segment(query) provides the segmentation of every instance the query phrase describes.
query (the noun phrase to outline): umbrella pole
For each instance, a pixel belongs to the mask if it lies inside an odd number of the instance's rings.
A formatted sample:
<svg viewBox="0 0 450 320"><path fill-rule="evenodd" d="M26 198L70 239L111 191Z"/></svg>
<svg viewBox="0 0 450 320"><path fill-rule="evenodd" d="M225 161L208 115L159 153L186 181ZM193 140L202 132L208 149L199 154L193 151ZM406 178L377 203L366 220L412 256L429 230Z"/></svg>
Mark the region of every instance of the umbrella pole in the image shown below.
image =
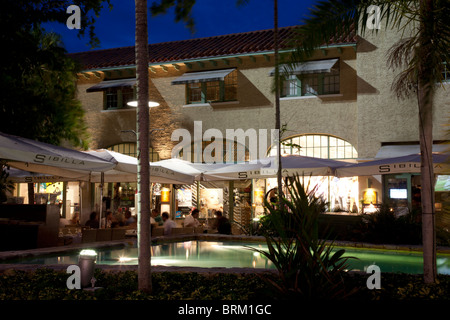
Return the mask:
<svg viewBox="0 0 450 320"><path fill-rule="evenodd" d="M79 223L81 226L82 222L82 182L80 181L78 181L78 196L79 198L78 205Z"/></svg>
<svg viewBox="0 0 450 320"><path fill-rule="evenodd" d="M101 172L100 192L100 200L99 217L99 230L101 227L102 218L103 208L103 194L104 176L104 172ZM105 229L106 227L106 218L105 220Z"/></svg>

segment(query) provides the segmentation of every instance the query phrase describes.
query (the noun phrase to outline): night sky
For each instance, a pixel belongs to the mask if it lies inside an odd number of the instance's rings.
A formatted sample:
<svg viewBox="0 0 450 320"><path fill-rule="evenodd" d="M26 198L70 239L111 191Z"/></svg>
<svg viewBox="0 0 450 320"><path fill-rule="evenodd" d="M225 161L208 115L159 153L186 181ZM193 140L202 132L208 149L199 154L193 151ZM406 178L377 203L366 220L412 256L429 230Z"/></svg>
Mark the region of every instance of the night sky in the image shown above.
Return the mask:
<svg viewBox="0 0 450 320"><path fill-rule="evenodd" d="M155 17L149 17L149 43L155 43L188 39L267 29L273 28L273 0L250 0L248 4L240 7L236 7L236 0L197 0L193 10L196 31L192 34L183 22L175 23L173 9L166 14ZM97 49L103 49L129 46L133 46L135 39L134 0L111 0L114 7L111 11L107 8L103 9L96 23L96 33L100 40L100 45ZM298 25L305 17L314 0L278 0L279 22L279 27ZM76 30L69 30L65 25L45 24L46 31L55 31L61 35L66 49L71 53L91 50L88 45L88 36L78 39ZM154 0L148 0L149 7Z"/></svg>

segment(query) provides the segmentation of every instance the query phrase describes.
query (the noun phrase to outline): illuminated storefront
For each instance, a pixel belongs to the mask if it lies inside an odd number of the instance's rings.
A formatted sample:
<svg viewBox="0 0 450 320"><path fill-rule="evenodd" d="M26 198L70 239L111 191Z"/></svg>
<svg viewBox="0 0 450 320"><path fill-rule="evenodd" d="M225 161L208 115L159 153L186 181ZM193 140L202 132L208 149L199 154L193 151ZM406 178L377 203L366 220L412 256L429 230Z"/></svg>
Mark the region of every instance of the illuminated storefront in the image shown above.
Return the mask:
<svg viewBox="0 0 450 320"><path fill-rule="evenodd" d="M356 159L358 155L356 149L348 142L335 136L316 134L314 135L302 135L290 137L282 141L281 150L282 155L289 155L293 154L317 158L350 161ZM316 196L320 196L328 202L329 206L328 210L334 212L343 212L356 213L360 212L359 189L358 177L345 177L341 178L329 176L308 176L302 178L305 186L309 186L309 189L316 188ZM266 179L265 191L266 197L270 197L270 192L277 188L277 178ZM276 147L272 147L268 153L271 156L276 155ZM255 214L259 215L262 209L258 204L255 209Z"/></svg>
<svg viewBox="0 0 450 320"><path fill-rule="evenodd" d="M105 183L101 191L101 185L98 183L93 184L93 192L92 196L95 210L99 211L101 202L102 208L102 212L109 210L115 213L119 211L124 212L129 209L134 216L137 212L136 205L137 182L121 181L119 182L115 182ZM106 148L109 150L133 157L137 157L137 144L134 142L128 142L124 143L116 144ZM153 204L157 199L160 206L160 185L156 184L157 185L152 187ZM149 160L152 162L159 161L159 155L151 146L149 149Z"/></svg>
<svg viewBox="0 0 450 320"><path fill-rule="evenodd" d="M34 204L44 204L59 205L61 217L71 220L75 214L80 212L80 187L79 182L75 181L73 182L45 182L33 183L34 195ZM22 203L29 204L28 183L17 183L12 197L8 200L15 203ZM65 197L64 194L64 189L65 191Z"/></svg>

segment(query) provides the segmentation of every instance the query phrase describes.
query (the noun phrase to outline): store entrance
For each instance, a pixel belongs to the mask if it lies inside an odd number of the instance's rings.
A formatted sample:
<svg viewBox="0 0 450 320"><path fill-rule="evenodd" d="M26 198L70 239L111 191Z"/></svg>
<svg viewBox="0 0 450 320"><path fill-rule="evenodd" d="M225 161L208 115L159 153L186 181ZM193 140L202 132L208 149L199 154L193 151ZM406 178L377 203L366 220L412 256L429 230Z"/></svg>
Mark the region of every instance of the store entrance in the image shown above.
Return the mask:
<svg viewBox="0 0 450 320"><path fill-rule="evenodd" d="M121 183L108 183L105 185L104 194L102 200L102 209L104 213L109 210L114 213L119 211L124 212L129 209L134 216L135 212L135 197L137 190L137 183ZM96 192L95 199L99 198L100 189L100 185L96 183Z"/></svg>
<svg viewBox="0 0 450 320"><path fill-rule="evenodd" d="M420 208L420 175L407 173L403 174L383 175L384 183L384 197L386 204L395 209L399 214Z"/></svg>

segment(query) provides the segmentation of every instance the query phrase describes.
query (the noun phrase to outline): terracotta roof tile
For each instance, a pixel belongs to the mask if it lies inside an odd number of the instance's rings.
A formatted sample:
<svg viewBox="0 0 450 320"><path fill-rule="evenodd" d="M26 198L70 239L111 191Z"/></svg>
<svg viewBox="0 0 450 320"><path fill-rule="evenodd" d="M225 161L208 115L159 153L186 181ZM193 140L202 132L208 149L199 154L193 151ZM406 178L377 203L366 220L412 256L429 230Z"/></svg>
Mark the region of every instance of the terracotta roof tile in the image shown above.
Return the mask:
<svg viewBox="0 0 450 320"><path fill-rule="evenodd" d="M273 29L264 30L210 37L169 42L149 44L149 63L162 63L191 60L252 53L268 52L273 51ZM80 62L85 70L99 69L113 67L134 66L135 62L135 46L98 50L70 54L68 55ZM289 43L294 33L296 26L279 28L280 49L284 49L289 48ZM356 43L356 38L353 32L347 36L340 37L335 43Z"/></svg>

